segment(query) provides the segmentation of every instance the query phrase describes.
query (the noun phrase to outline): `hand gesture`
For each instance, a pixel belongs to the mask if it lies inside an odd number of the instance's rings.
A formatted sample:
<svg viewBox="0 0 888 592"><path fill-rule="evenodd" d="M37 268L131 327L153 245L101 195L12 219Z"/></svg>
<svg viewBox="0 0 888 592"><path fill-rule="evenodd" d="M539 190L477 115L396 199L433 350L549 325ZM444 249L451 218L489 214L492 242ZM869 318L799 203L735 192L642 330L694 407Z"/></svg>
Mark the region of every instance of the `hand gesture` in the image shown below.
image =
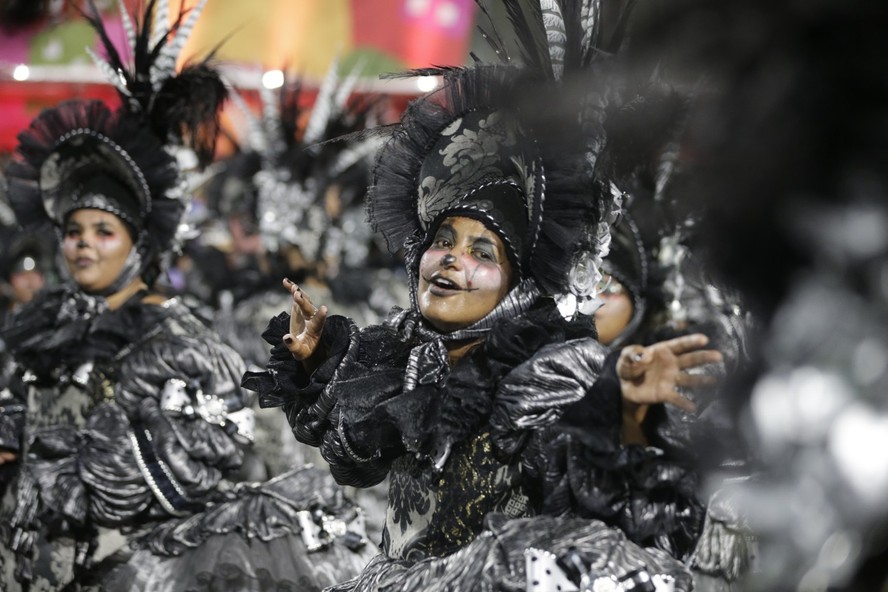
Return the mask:
<svg viewBox="0 0 888 592"><path fill-rule="evenodd" d="M327 309L324 305L319 308L313 305L308 296L294 283L287 279L283 279L283 287L291 292L293 303L291 309L290 332L282 337L287 348L296 360L305 361L314 354L318 346L327 315Z"/></svg>
<svg viewBox="0 0 888 592"><path fill-rule="evenodd" d="M707 375L689 374L687 370L709 364L718 363L723 360L722 354L716 350L701 350L708 342L708 338L702 334L693 334L656 343L647 347L638 345L628 346L623 349L617 362L617 372L621 384L624 403L642 406L657 403L669 403L689 412L695 411L695 405L678 392L678 388L693 388L713 385L716 381L715 377Z"/></svg>

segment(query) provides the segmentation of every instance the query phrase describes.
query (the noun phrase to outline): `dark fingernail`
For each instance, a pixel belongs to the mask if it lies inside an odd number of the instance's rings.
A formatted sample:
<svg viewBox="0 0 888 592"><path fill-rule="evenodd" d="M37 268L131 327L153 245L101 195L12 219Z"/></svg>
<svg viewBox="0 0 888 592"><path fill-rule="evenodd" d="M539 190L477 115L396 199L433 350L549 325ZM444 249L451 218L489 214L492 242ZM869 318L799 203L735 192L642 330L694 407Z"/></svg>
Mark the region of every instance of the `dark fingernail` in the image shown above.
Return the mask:
<svg viewBox="0 0 888 592"><path fill-rule="evenodd" d="M294 342L293 341L292 337L288 336L287 336L285 337L284 338L284 342L289 345L290 345Z"/></svg>

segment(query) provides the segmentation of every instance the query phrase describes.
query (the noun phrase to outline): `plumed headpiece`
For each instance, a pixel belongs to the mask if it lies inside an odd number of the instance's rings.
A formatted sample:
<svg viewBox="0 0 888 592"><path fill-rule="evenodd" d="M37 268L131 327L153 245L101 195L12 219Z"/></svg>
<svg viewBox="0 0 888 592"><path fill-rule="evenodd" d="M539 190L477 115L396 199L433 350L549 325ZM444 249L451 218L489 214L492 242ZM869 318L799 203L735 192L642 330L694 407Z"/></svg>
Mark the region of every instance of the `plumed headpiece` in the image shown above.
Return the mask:
<svg viewBox="0 0 888 592"><path fill-rule="evenodd" d="M175 61L203 3L166 29L167 1L150 0L140 27L134 28L123 6L121 10L134 63L123 64L91 2L87 16L105 44L108 62L95 58L122 96L123 106L114 112L101 101L69 101L41 113L19 137L19 147L7 171L10 203L21 226L33 227L47 221L60 228L73 209L94 208L112 212L127 224L135 244L122 275L107 289L110 294L137 277L154 274L162 256L171 250L187 201L182 174L170 149L181 144L193 149L202 161L210 159L215 141L217 112L227 94L217 74L204 63L175 72Z"/></svg>
<svg viewBox="0 0 888 592"><path fill-rule="evenodd" d="M216 196L220 206L252 215L258 224L263 240L270 249L276 250L281 243L298 245L307 260L313 261L321 258L331 250L342 250L338 242L353 242L355 247L366 252L369 235L360 237L360 227L344 233L325 209L325 197L335 185L343 207L362 201L369 177L369 165L382 140L372 135L362 135L361 131L373 124L375 99L353 100L351 95L358 78L357 70L344 78L337 75L338 63L333 63L322 83L309 114L300 104L303 93L301 81L283 85L278 93L261 88L262 117L255 117L238 94L233 94L234 101L241 105L247 117L248 130L239 155L234 158L215 185L222 193ZM244 190L239 201L231 190L238 185Z"/></svg>
<svg viewBox="0 0 888 592"><path fill-rule="evenodd" d="M524 66L515 65L499 32L483 32L503 64L455 68L429 68L407 74L442 76L443 88L412 103L379 155L369 196L369 219L383 233L391 250L406 248L409 273L416 277L419 255L430 242L436 225L446 216L457 215L482 219L504 242L522 281L531 281L540 292L551 295L571 292L588 298L597 282L599 257L609 239L608 228L619 206L607 173L609 166L602 154L607 140L603 124L612 94L599 67L610 58L599 46L597 2L544 1L537 3L507 0L506 4Z"/></svg>

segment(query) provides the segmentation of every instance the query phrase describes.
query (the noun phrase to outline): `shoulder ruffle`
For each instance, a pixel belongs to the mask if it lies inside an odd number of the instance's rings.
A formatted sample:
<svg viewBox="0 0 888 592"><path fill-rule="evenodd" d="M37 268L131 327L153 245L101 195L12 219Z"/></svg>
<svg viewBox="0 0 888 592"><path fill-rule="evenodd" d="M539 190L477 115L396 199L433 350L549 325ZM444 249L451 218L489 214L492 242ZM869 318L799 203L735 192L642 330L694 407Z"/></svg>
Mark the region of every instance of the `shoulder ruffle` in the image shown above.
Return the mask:
<svg viewBox="0 0 888 592"><path fill-rule="evenodd" d="M659 578L671 583L674 592L686 592L694 588L690 572L679 561L656 549L645 549L627 539L623 533L598 521L564 517L540 516L512 520L501 514L488 516L484 531L464 548L447 557L426 559L414 563L390 560L381 555L373 559L360 576L351 581L331 588L331 592L367 592L378 589L379 582L385 582L389 588L409 592L443 592L451 590L501 589L507 583L509 589L580 589L586 581L591 588L612 590L624 589L620 582L627 582L627 590L634 582L632 576L644 572L650 579Z"/></svg>
<svg viewBox="0 0 888 592"><path fill-rule="evenodd" d="M181 305L170 303L164 319L135 344L121 361L115 388L115 400L125 412L131 425L130 443L146 480L165 509L172 514L189 513L205 505L206 499L227 472L241 465L245 438L239 421L252 413L246 406L249 400L238 384L245 368L242 359Z"/></svg>
<svg viewBox="0 0 888 592"><path fill-rule="evenodd" d="M591 386L599 381L608 351L594 339L586 338L548 344L506 375L499 386L490 423L494 429L493 437L500 449L509 454L517 452L525 443L530 431L542 429L555 423L570 405L576 404L588 396ZM612 410L607 419L599 423L608 426L620 426L619 404L620 396L618 391L598 389L599 398L608 400L597 401L594 405L600 412Z"/></svg>
<svg viewBox="0 0 888 592"><path fill-rule="evenodd" d="M358 329L349 319L332 314L326 321L319 346L326 354L324 362L312 372L306 371L304 365L293 357L283 342L283 336L289 332L290 313L284 312L272 318L261 337L272 346L269 360L264 371L249 371L244 374L241 384L246 389L257 392L261 407L283 407L298 439L311 445L320 446L323 432L331 427L327 420L335 401L329 394L322 396L345 360L354 360L357 355Z"/></svg>
<svg viewBox="0 0 888 592"><path fill-rule="evenodd" d="M243 483L227 492L224 499L219 500L203 511L183 519L175 519L166 521L136 543L140 547L146 548L159 555L177 556L189 549L197 548L212 536L235 533L247 539L256 539L266 542L292 534L301 534L310 551L318 550L332 543L336 537L345 537L355 549L363 547L366 541L361 510L345 498L342 488L335 483L327 471L308 466L289 471L264 483Z"/></svg>

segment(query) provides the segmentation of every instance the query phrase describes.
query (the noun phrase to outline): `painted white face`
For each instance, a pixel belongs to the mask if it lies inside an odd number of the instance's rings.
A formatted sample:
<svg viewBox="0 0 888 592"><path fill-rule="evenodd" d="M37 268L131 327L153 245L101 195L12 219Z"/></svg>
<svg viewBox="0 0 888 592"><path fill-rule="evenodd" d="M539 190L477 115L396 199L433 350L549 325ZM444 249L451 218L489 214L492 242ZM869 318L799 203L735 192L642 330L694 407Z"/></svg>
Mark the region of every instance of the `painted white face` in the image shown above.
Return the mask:
<svg viewBox="0 0 888 592"><path fill-rule="evenodd" d="M445 219L439 227L431 245L423 254L419 264L418 303L421 314L438 330L448 332L467 327L481 319L491 312L508 292L512 271L502 240L482 223L471 218L457 216Z"/></svg>
<svg viewBox="0 0 888 592"><path fill-rule="evenodd" d="M99 293L109 287L123 271L126 260L133 246L133 241L123 221L115 215L105 211L90 208L76 210L69 216L64 229L63 254L71 277L86 293Z"/></svg>

